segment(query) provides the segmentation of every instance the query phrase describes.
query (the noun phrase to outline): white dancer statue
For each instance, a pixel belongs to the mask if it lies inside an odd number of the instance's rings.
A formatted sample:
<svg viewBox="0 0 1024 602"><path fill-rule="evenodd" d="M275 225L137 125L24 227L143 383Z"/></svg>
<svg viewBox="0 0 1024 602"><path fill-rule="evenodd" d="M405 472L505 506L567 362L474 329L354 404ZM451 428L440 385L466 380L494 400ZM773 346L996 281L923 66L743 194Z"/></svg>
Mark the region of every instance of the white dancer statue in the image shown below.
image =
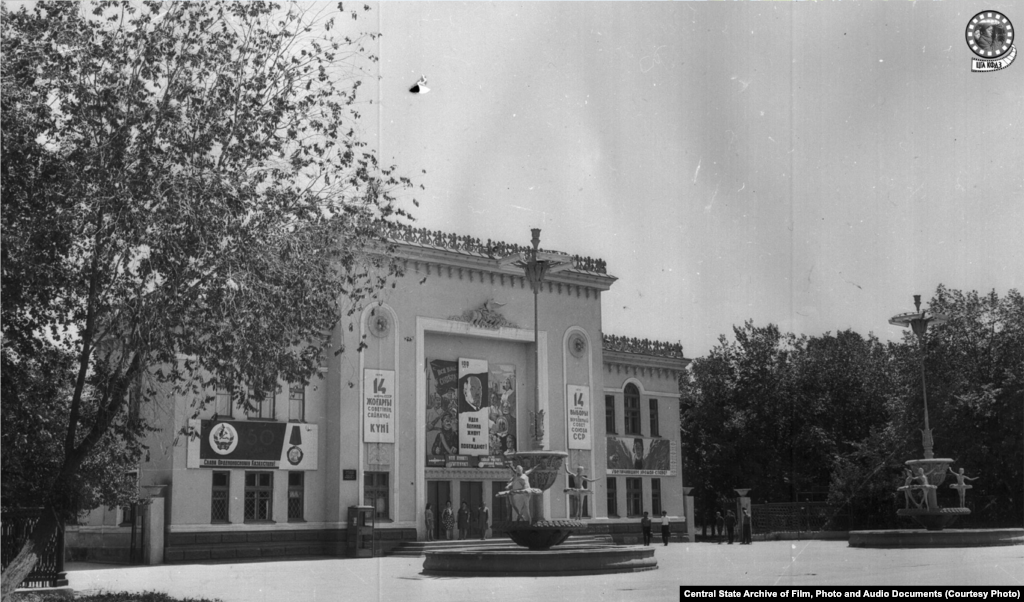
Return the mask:
<svg viewBox="0 0 1024 602"><path fill-rule="evenodd" d="M571 472L566 465L565 468L566 472L576 480L576 487L565 488L563 493L568 493L572 499L577 499L576 511L574 519L578 520L582 519L585 497L593 492L587 486L588 483L597 481L597 479L592 479L585 476L583 465L578 465L576 473Z"/></svg>
<svg viewBox="0 0 1024 602"><path fill-rule="evenodd" d="M952 473L957 480L957 484L951 484L950 487L958 490L960 501L960 508L965 508L965 497L967 489L973 488L973 486L965 483L965 480L977 480L978 476L974 478L968 477L964 474L964 468L960 468L958 472L954 472L950 467L948 472Z"/></svg>
<svg viewBox="0 0 1024 602"><path fill-rule="evenodd" d="M529 475L536 467L524 471L521 465L517 465L513 471L513 476L509 481L504 491L500 492L498 496L508 496L516 515L515 520L524 520L529 523L531 520L531 514L530 510L531 500L534 494L542 493L542 490L530 487Z"/></svg>

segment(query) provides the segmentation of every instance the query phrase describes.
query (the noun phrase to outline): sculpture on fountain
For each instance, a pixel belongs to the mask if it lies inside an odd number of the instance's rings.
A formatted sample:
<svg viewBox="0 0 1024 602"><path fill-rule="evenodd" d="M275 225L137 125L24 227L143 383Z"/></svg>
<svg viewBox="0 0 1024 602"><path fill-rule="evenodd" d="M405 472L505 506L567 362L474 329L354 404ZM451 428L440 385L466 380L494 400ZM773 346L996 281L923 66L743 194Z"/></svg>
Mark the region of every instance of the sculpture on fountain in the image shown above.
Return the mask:
<svg viewBox="0 0 1024 602"><path fill-rule="evenodd" d="M966 490L972 488L973 486L966 484L964 480L977 480L979 477L967 477L964 473L964 468L960 468L958 472L954 472L950 467L949 472L952 473L957 480L957 484L951 484L949 488L957 489L959 494L960 508L965 508L965 500Z"/></svg>
<svg viewBox="0 0 1024 602"><path fill-rule="evenodd" d="M563 492L569 494L571 498L576 500L574 520L582 520L585 497L593 492L587 486L588 483L597 481L597 479L592 479L585 476L584 468L581 464L577 469L576 473L570 472L567 465L565 468L566 473L575 480L575 487L564 488Z"/></svg>
<svg viewBox="0 0 1024 602"><path fill-rule="evenodd" d="M513 470L513 476L509 481L504 491L498 493L498 497L508 497L513 510L515 514L514 521L522 521L531 522L531 513L530 508L533 496L544 491L530 486L529 475L537 468L536 466L524 471L522 465L517 465Z"/></svg>

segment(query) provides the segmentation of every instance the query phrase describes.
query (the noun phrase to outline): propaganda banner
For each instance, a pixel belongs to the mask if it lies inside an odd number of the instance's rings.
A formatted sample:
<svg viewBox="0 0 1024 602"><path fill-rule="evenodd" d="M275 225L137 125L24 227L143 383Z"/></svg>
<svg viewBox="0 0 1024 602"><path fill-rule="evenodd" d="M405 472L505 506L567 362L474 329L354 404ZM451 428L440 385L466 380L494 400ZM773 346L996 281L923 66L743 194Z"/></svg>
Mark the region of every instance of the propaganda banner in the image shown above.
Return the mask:
<svg viewBox="0 0 1024 602"><path fill-rule="evenodd" d="M676 467L674 442L660 438L607 436L607 459L606 474L611 475L638 476L675 476Z"/></svg>
<svg viewBox="0 0 1024 602"><path fill-rule="evenodd" d="M488 365L487 360L460 358L458 376L459 387L458 394L459 455L472 456L489 455L489 433L488 422L489 412Z"/></svg>
<svg viewBox="0 0 1024 602"><path fill-rule="evenodd" d="M377 370L365 369L364 374L363 391L364 395L363 412L363 441L369 443L394 443L396 401L394 395L395 372L390 370Z"/></svg>
<svg viewBox="0 0 1024 602"><path fill-rule="evenodd" d="M455 456L459 454L458 444L459 440L458 425L458 362L447 360L430 360L427 375L426 443L427 447L426 456L427 466L444 467L446 456Z"/></svg>
<svg viewBox="0 0 1024 602"><path fill-rule="evenodd" d="M516 369L514 365L499 364L490 367L489 381L490 389L490 402L488 410L489 432L489 443L490 453L499 456L508 453L514 453L517 449L517 417Z"/></svg>
<svg viewBox="0 0 1024 602"><path fill-rule="evenodd" d="M566 405L567 425L568 431L567 435L568 449L592 450L591 431L590 427L591 421L590 416L591 412L590 393L589 387L576 385L567 385Z"/></svg>
<svg viewBox="0 0 1024 602"><path fill-rule="evenodd" d="M202 420L190 422L198 436L190 437L187 447L187 468L255 468L289 470L317 470L318 428L315 424L251 421L213 420Z"/></svg>

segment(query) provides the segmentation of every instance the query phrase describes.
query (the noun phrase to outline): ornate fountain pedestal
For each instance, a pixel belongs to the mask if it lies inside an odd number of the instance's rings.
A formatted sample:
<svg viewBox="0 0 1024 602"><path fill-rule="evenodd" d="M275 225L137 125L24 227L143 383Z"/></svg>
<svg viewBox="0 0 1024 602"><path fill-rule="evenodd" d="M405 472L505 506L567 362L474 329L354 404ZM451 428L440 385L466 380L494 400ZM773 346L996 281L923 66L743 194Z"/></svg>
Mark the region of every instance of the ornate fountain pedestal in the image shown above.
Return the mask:
<svg viewBox="0 0 1024 602"><path fill-rule="evenodd" d="M423 569L424 574L445 575L510 576L573 575L636 572L657 569L653 547L622 546L593 544L570 546L560 549L551 549L567 540L572 533L585 529L588 525L583 521L564 519L548 520L543 516L540 495L529 491L522 493L510 488L506 495L515 502L519 496L528 496L527 502L531 507L528 521L517 513L518 520L493 521L492 528L496 531L505 531L516 545L503 546L470 544L461 548L426 553ZM522 466L524 473L528 473L529 489L544 492L553 485L561 471L562 463L568 456L566 452L538 450L517 453L510 456L514 465Z"/></svg>
<svg viewBox="0 0 1024 602"><path fill-rule="evenodd" d="M929 531L939 531L952 524L959 516L970 515L970 510L966 508L943 508L938 505L937 490L945 482L948 467L954 460L947 458L911 459L905 462L913 475L923 475L927 480L927 484L905 485L901 487L908 501L908 507L897 511L897 515L914 519L919 524ZM911 507L911 501L916 493L922 500Z"/></svg>

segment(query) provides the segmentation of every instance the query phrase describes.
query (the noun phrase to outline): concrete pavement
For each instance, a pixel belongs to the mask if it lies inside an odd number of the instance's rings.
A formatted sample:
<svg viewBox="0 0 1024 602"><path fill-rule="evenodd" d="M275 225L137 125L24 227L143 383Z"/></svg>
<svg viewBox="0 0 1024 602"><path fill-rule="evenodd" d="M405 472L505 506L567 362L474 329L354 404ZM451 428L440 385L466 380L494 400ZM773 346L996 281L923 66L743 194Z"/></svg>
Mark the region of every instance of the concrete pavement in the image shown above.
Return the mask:
<svg viewBox="0 0 1024 602"><path fill-rule="evenodd" d="M849 548L845 541L761 541L749 546L706 543L680 543L656 547L659 570L627 574L571 577L517 578L495 577L443 578L420 575L424 558L393 557L366 559L311 558L285 561L219 564L181 564L147 567L69 564L68 580L77 591L157 591L184 598L201 596L226 602L376 600L466 602L509 599L602 601L635 600L679 600L679 585L769 585L792 586L837 585L882 586L901 585L1024 585L1024 546L939 549L877 549Z"/></svg>

